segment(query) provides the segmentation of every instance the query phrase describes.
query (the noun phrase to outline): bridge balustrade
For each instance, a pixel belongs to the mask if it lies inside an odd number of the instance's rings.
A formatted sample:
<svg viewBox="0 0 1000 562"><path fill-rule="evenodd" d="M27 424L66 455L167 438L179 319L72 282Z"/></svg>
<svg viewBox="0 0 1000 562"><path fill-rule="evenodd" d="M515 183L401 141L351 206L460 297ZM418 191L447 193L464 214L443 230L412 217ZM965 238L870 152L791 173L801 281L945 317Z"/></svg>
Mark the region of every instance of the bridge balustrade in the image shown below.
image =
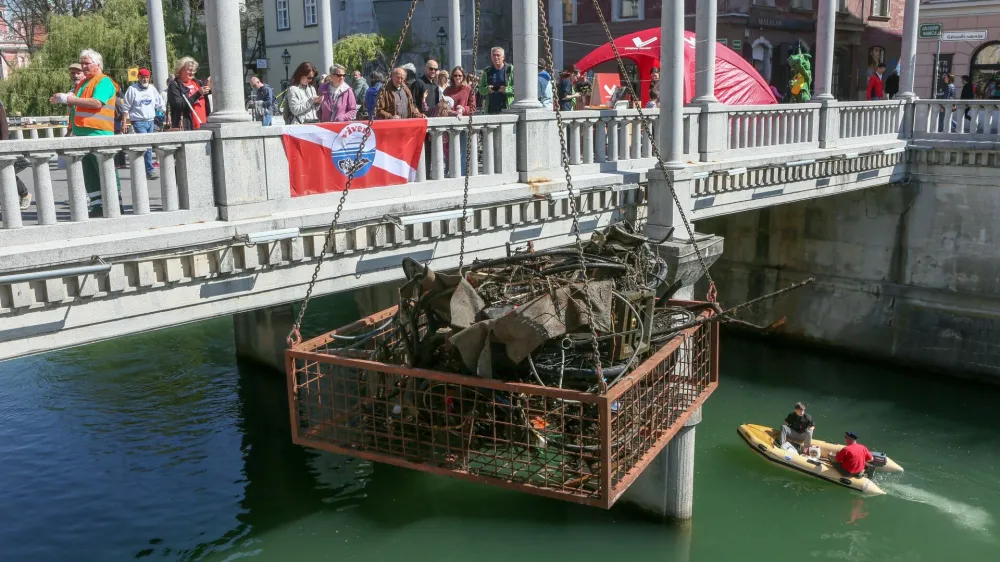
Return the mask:
<svg viewBox="0 0 1000 562"><path fill-rule="evenodd" d="M1000 126L1000 102L988 100L915 100L914 139L996 141Z"/></svg>

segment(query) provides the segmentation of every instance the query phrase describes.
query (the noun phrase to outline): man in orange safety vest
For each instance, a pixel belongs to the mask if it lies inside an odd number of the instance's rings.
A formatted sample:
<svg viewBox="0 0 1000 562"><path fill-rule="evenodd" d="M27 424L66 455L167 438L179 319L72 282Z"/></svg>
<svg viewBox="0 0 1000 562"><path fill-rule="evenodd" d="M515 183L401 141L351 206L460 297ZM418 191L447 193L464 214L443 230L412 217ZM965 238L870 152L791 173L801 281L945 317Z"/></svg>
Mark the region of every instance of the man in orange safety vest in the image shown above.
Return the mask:
<svg viewBox="0 0 1000 562"><path fill-rule="evenodd" d="M72 136L81 137L113 135L118 86L111 78L103 73L103 57L95 51L87 49L81 52L79 61L84 73L84 80L76 86L75 93L56 93L50 99L50 103L69 105L69 117L72 128ZM89 206L89 217L108 216L103 200L101 186L101 166L96 155L91 153L82 158L83 172ZM121 209L120 178L115 170L115 180L119 195L119 212Z"/></svg>

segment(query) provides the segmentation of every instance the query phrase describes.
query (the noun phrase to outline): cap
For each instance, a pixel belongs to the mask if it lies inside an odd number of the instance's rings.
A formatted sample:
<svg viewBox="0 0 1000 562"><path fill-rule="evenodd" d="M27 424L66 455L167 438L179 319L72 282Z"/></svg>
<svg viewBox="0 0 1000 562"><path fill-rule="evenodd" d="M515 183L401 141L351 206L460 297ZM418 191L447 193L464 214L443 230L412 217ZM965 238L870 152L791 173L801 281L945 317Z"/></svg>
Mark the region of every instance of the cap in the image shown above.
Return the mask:
<svg viewBox="0 0 1000 562"><path fill-rule="evenodd" d="M76 70L82 72L83 70L82 66L78 63L74 63L69 65L68 69L71 70Z"/></svg>
<svg viewBox="0 0 1000 562"><path fill-rule="evenodd" d="M138 71L138 76L143 77L147 77L151 76L151 74L149 70L145 68L140 68Z"/></svg>
<svg viewBox="0 0 1000 562"><path fill-rule="evenodd" d="M848 431L846 432L845 433L845 437L849 437L856 440L858 439L858 437L854 432Z"/></svg>
<svg viewBox="0 0 1000 562"><path fill-rule="evenodd" d="M794 409L800 409L804 410L806 409L804 404L802 402L798 402L794 405Z"/></svg>

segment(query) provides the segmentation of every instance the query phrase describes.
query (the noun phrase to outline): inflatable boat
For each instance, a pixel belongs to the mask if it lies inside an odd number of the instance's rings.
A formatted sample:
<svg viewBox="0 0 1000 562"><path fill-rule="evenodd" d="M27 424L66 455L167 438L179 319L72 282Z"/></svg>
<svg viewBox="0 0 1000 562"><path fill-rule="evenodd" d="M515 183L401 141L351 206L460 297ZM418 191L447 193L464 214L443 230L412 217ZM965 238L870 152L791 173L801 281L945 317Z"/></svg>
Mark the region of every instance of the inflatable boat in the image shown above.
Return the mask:
<svg viewBox="0 0 1000 562"><path fill-rule="evenodd" d="M903 468L880 452L871 452L875 460L869 464L869 468L864 476L856 477L846 474L837 466L832 463L832 457L846 445L829 443L815 439L811 441L814 451L819 450L816 456L800 454L791 447L783 449L779 444L779 430L766 426L751 424L744 424L738 427L738 433L754 451L772 462L827 481L862 492L867 495L881 495L885 493L870 477L873 472L903 472Z"/></svg>

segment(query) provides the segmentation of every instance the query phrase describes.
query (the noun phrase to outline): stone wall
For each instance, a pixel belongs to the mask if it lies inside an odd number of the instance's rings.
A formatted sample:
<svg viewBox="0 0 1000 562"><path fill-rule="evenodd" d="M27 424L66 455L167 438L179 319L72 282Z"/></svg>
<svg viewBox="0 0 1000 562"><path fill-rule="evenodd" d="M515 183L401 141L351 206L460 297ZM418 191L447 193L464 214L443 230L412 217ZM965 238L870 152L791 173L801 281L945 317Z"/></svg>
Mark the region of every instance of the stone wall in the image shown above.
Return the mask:
<svg viewBox="0 0 1000 562"><path fill-rule="evenodd" d="M817 282L756 309L746 316L763 321L787 315L786 336L948 373L1000 381L1000 250L995 243L1000 231L1000 195L995 167L919 165L915 167L909 185L893 185L698 222L698 230L726 237L725 253L713 268L722 301L732 305L812 276Z"/></svg>

